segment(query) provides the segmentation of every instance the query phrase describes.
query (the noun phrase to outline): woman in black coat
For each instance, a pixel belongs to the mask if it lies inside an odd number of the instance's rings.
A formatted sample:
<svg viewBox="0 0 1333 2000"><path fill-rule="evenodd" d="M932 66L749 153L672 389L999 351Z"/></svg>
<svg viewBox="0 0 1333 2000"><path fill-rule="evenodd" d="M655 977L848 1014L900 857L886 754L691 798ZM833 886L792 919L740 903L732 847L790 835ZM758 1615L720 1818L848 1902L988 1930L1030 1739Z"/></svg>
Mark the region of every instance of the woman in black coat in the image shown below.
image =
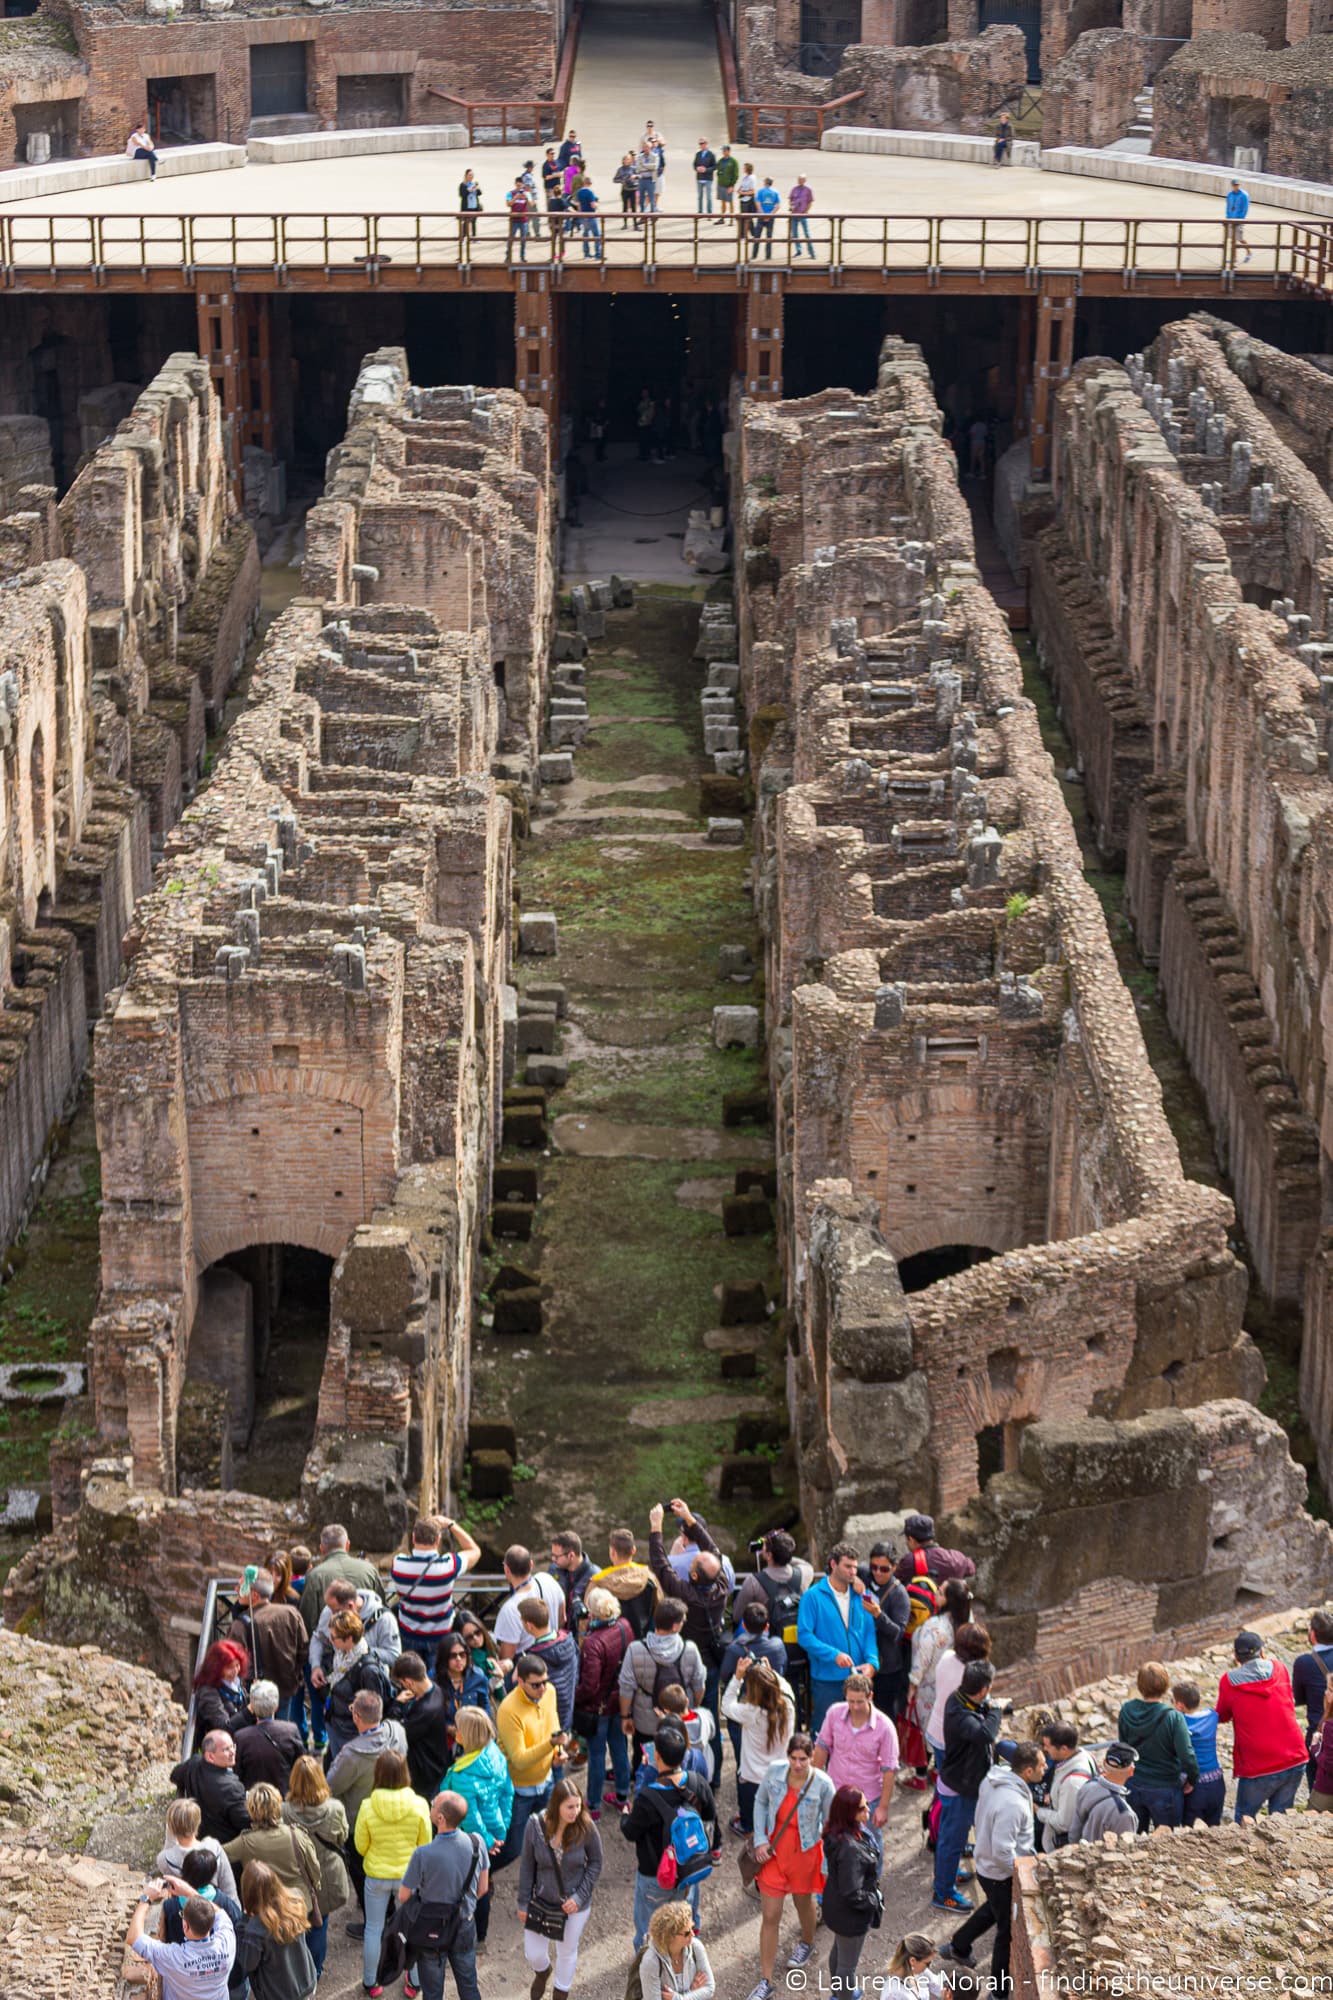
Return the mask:
<svg viewBox="0 0 1333 2000"><path fill-rule="evenodd" d="M879 1925L883 1900L878 1886L881 1863L880 1849L867 1829L871 1811L861 1790L845 1785L835 1792L823 1838L826 1874L822 1903L823 1922L834 1938L830 1961L831 1993L851 1995L857 1992L857 1967L868 1930Z"/></svg>

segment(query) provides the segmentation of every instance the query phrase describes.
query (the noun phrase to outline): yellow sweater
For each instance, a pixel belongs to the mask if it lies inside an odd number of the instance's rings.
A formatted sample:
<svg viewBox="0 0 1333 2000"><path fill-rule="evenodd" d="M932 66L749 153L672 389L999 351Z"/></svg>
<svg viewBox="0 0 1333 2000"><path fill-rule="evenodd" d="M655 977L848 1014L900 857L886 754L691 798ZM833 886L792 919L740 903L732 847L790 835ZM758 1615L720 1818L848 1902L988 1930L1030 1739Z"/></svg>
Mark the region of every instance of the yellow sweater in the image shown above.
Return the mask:
<svg viewBox="0 0 1333 2000"><path fill-rule="evenodd" d="M555 1691L548 1683L539 1702L534 1704L520 1685L500 1705L497 1716L497 1735L515 1787L542 1787L550 1775L553 1759L552 1735L560 1729Z"/></svg>
<svg viewBox="0 0 1333 2000"><path fill-rule="evenodd" d="M354 1834L356 1849L363 1856L366 1875L381 1880L400 1880L416 1847L428 1844L433 1836L428 1806L424 1800L409 1788L377 1789L370 1793L359 1809Z"/></svg>

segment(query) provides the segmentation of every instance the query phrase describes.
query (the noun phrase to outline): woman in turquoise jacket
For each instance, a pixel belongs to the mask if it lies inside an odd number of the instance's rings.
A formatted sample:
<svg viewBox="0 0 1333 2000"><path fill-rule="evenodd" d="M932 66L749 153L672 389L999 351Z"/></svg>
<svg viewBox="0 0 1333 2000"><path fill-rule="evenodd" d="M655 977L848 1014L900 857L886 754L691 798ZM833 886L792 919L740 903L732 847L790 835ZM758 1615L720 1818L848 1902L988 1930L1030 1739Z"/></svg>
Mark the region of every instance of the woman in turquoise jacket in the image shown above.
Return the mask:
<svg viewBox="0 0 1333 2000"><path fill-rule="evenodd" d="M469 1810L460 1830L481 1835L489 1847L492 1871L509 1829L515 1793L507 1764L495 1740L495 1730L489 1716L477 1706L460 1707L455 1718L456 1758L442 1780L441 1789L456 1792L466 1800ZM475 1920L477 1942L483 1942L488 1935L491 1895L490 1890L477 1901Z"/></svg>

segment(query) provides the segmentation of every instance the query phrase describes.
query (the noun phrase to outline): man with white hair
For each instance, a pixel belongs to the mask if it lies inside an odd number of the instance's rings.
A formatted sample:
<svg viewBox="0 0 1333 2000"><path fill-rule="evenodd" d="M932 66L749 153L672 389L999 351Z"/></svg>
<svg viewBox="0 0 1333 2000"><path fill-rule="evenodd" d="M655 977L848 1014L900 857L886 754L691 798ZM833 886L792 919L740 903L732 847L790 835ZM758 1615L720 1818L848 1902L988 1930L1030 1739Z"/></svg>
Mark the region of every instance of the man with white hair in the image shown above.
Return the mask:
<svg viewBox="0 0 1333 2000"><path fill-rule="evenodd" d="M247 1790L259 1783L271 1784L285 1798L292 1766L304 1747L299 1729L293 1722L276 1720L279 1703L279 1689L273 1681L259 1679L252 1682L249 1694L249 1707L255 1722L235 1733L237 1777Z"/></svg>

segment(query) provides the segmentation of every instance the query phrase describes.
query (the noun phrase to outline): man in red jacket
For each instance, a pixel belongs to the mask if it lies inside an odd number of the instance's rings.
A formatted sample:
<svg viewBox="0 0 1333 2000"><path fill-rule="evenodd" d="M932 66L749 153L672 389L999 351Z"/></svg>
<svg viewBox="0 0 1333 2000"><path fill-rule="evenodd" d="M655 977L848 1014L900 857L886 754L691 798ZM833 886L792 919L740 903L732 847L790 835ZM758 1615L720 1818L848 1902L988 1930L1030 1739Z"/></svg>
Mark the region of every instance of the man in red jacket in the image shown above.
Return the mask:
<svg viewBox="0 0 1333 2000"><path fill-rule="evenodd" d="M1307 1762L1304 1736L1296 1717L1288 1669L1279 1661L1267 1657L1261 1636L1243 1630L1234 1641L1236 1665L1221 1676L1216 1709L1219 1722L1231 1721L1234 1731L1233 1771L1238 1781L1235 1809L1236 1823L1257 1815L1266 1803L1271 1816L1291 1810Z"/></svg>

